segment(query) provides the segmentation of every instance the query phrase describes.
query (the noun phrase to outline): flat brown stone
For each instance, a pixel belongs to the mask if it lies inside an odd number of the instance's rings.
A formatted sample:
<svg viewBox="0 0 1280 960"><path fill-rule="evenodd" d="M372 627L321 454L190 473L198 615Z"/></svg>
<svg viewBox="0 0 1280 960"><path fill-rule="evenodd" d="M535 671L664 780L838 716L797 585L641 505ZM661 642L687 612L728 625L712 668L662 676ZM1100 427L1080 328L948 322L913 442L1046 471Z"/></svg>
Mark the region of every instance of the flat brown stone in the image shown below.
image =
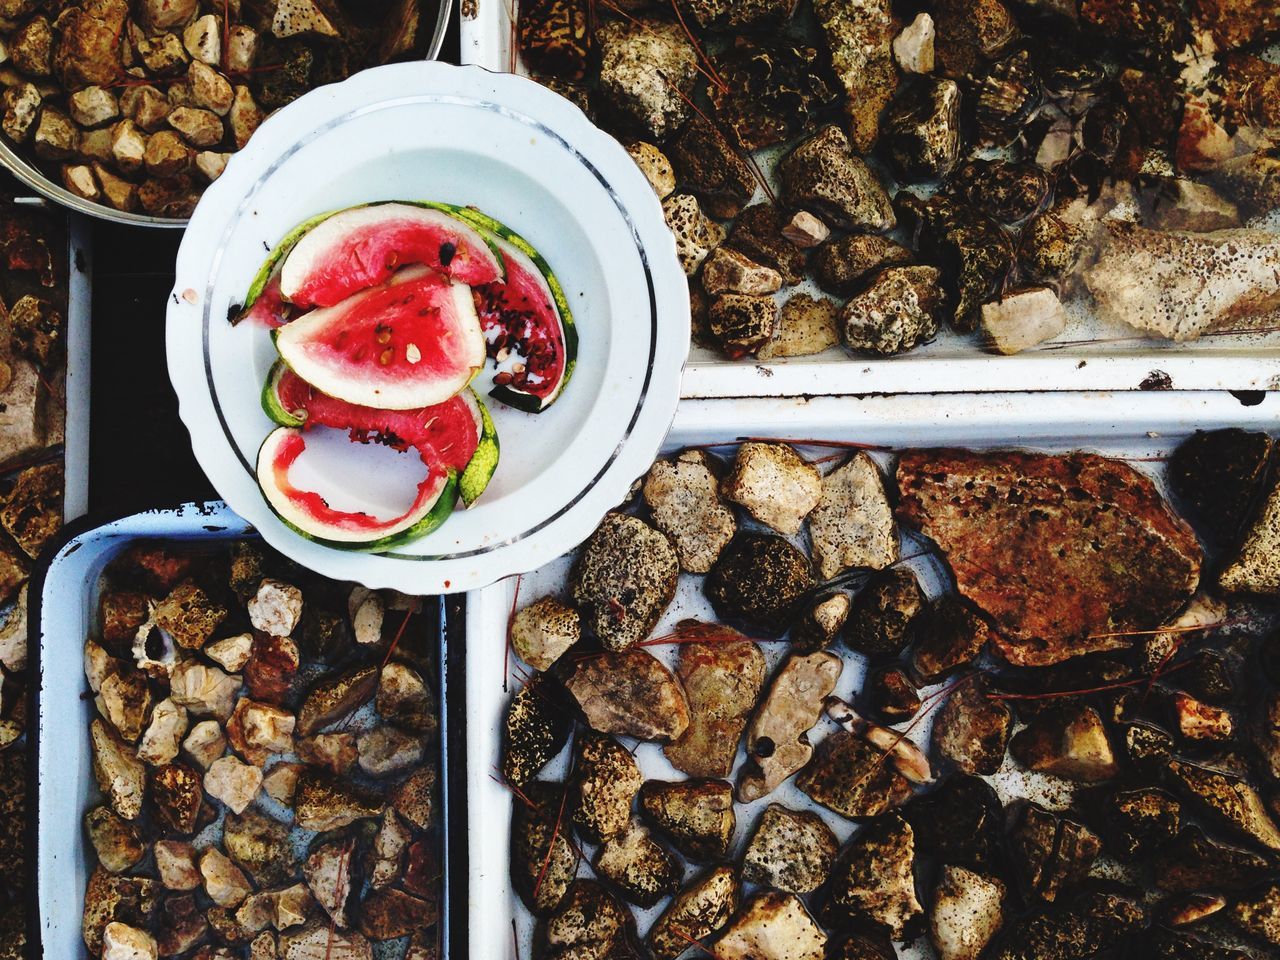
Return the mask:
<svg viewBox="0 0 1280 960"><path fill-rule="evenodd" d="M1190 527L1173 514L1151 481L1127 464L1091 454L1050 455L1012 451L981 453L946 449L909 451L900 458L897 474L901 495L898 517L936 541L954 571L959 591L989 615L999 632L994 645L1014 665L1043 666L1092 652L1129 647L1135 638L1115 634L1153 628L1167 621L1191 598L1199 581L1203 553Z"/></svg>

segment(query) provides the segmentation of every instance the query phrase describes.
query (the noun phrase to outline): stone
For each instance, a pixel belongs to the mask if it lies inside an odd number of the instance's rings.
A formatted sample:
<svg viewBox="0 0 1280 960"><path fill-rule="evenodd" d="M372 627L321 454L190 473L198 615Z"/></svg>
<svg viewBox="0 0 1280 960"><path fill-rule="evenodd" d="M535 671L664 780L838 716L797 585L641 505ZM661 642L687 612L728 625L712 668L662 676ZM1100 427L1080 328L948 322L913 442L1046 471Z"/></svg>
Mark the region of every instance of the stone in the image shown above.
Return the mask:
<svg viewBox="0 0 1280 960"><path fill-rule="evenodd" d="M824 960L827 935L809 913L800 899L791 894L768 891L754 897L729 924L716 943L716 956L725 960Z"/></svg>
<svg viewBox="0 0 1280 960"><path fill-rule="evenodd" d="M142 736L138 749L138 757L145 762L154 765L171 762L178 754L188 727L188 715L187 710L170 699L166 699L155 705L148 725Z"/></svg>
<svg viewBox="0 0 1280 960"><path fill-rule="evenodd" d="M84 820L86 832L103 869L116 874L125 872L138 863L147 851L141 840L136 826L120 817L107 806L98 806L86 813Z"/></svg>
<svg viewBox="0 0 1280 960"><path fill-rule="evenodd" d="M689 709L685 694L677 678L659 661L643 649L635 649L615 654L605 653L578 660L564 684L583 712L589 726L600 732L646 740L670 741L679 737L689 724Z"/></svg>
<svg viewBox="0 0 1280 960"><path fill-rule="evenodd" d="M242 150L252 135L265 118L265 114L257 104L250 89L242 85L234 88L232 104L228 112L228 126L237 150Z"/></svg>
<svg viewBox="0 0 1280 960"><path fill-rule="evenodd" d="M223 136L223 127L220 119L212 112L191 107L182 106L175 109L169 114L167 121L190 145L201 148L209 148L219 143Z"/></svg>
<svg viewBox="0 0 1280 960"><path fill-rule="evenodd" d="M145 931L118 921L114 921L107 924L103 931L103 948L101 956L105 960L156 960L159 954L156 940Z"/></svg>
<svg viewBox="0 0 1280 960"><path fill-rule="evenodd" d="M37 15L28 20L9 36L8 45L9 58L14 67L27 77L42 78L50 76L53 71L54 35L48 18L42 15Z"/></svg>
<svg viewBox="0 0 1280 960"><path fill-rule="evenodd" d="M1233 774L1180 760L1168 760L1166 767L1174 784L1194 801L1197 807L1224 827L1235 831L1252 842L1272 851L1280 850L1280 831L1268 812L1260 796L1250 782Z"/></svg>
<svg viewBox="0 0 1280 960"><path fill-rule="evenodd" d="M683 872L680 862L660 844L655 841L644 827L631 823L624 831L606 840L598 849L593 864L597 875L615 885L628 901L642 907L651 907L675 892L679 887Z"/></svg>
<svg viewBox="0 0 1280 960"><path fill-rule="evenodd" d="M1152 858L1153 874L1157 888L1170 892L1192 892L1208 888L1229 892L1239 892L1260 883L1271 870L1267 859L1249 850L1212 840L1197 826L1184 827L1172 840L1159 846Z"/></svg>
<svg viewBox="0 0 1280 960"><path fill-rule="evenodd" d="M660 200L664 200L675 191L677 183L672 164L665 154L655 145L644 141L637 141L627 146L627 151L650 183Z"/></svg>
<svg viewBox="0 0 1280 960"><path fill-rule="evenodd" d="M1125 463L1089 454L1052 455L1005 451L985 452L925 451L905 452L898 464L899 520L920 530L938 544L951 565L959 591L992 619L996 648L1005 659L1019 666L1045 666L1086 653L1127 648L1133 638L1115 634L1159 626L1185 605L1198 586L1202 552L1191 529L1172 513L1151 480ZM977 500L985 504L980 521L970 511ZM1082 491L1083 496L1063 497L1067 489ZM1035 522L1028 518L1031 503L1039 513ZM1005 494L1016 487L1020 495L1007 499Z"/></svg>
<svg viewBox="0 0 1280 960"><path fill-rule="evenodd" d="M296 729L300 736L309 736L350 715L375 696L380 676L375 666L364 666L331 678L326 678L316 683L307 695L298 714Z"/></svg>
<svg viewBox="0 0 1280 960"><path fill-rule="evenodd" d="M580 735L576 742L572 796L569 812L573 822L590 842L597 844L620 834L629 828L632 803L644 780L632 755L613 738L587 732Z"/></svg>
<svg viewBox="0 0 1280 960"><path fill-rule="evenodd" d="M818 652L802 656L789 656L771 682L768 693L752 719L747 732L747 752L750 762L740 771L736 794L739 802L750 803L770 793L789 777L808 763L813 755L813 748L806 734L817 724L823 708L823 701L834 689L843 667L843 661L833 654Z"/></svg>
<svg viewBox="0 0 1280 960"><path fill-rule="evenodd" d="M64 9L58 19L57 41L54 53L54 69L66 89L74 89L89 85L109 85L118 82L123 70L120 53L122 35L128 10L124 3L101 3L93 6L77 6Z"/></svg>
<svg viewBox="0 0 1280 960"><path fill-rule="evenodd" d="M351 782L320 771L306 770L299 777L295 793L295 817L299 827L317 832L339 829L359 820L380 817L387 806L380 795Z"/></svg>
<svg viewBox="0 0 1280 960"><path fill-rule="evenodd" d="M373 948L364 935L357 931L347 931L335 930L330 923L315 921L299 931L290 931L281 935L279 939L279 960L312 960L316 958L331 960L374 960Z"/></svg>
<svg viewBox="0 0 1280 960"><path fill-rule="evenodd" d="M564 746L568 739L572 723L572 714L563 702L566 698L561 687L547 675L535 674L517 692L508 708L504 724L501 771L507 783L520 788L535 778L538 773Z"/></svg>
<svg viewBox="0 0 1280 960"><path fill-rule="evenodd" d="M357 736L358 764L361 771L371 777L386 777L401 773L421 762L425 754L425 745L421 736L386 725L380 725Z"/></svg>
<svg viewBox="0 0 1280 960"><path fill-rule="evenodd" d="M566 804L570 786L563 784L535 781L526 786L525 793L531 803L515 798L511 826L511 875L514 888L527 907L537 916L546 916L560 904L576 875L579 858L567 831L560 830L560 812Z"/></svg>
<svg viewBox="0 0 1280 960"><path fill-rule="evenodd" d="M790 222L777 205L771 202L761 202L748 207L737 217L725 242L728 246L740 251L754 262L778 270L786 286L799 283L805 271L805 253L785 237L783 232Z"/></svg>
<svg viewBox="0 0 1280 960"><path fill-rule="evenodd" d="M1013 722L1012 713L1004 703L988 697L980 683L967 683L954 689L937 715L933 729L933 743L940 756L952 762L965 773L987 775L994 774L1002 765Z"/></svg>
<svg viewBox="0 0 1280 960"><path fill-rule="evenodd" d="M197 865L197 855L192 845L188 841L172 840L159 840L154 844L153 849L157 870L161 882L166 889L178 891L192 891L202 885L202 875Z"/></svg>
<svg viewBox="0 0 1280 960"><path fill-rule="evenodd" d="M1229 558L1218 577L1218 586L1227 594L1251 594L1280 595L1280 564L1276 550L1280 537L1280 484L1272 484L1261 509L1247 529L1242 544Z"/></svg>
<svg viewBox="0 0 1280 960"><path fill-rule="evenodd" d="M225 753L227 743L220 725L216 720L204 720L193 725L183 741L182 748L185 753L202 768L207 770L210 765Z"/></svg>
<svg viewBox="0 0 1280 960"><path fill-rule="evenodd" d="M34 135L34 148L38 157L47 160L65 160L76 154L79 148L80 132L66 115L51 106L45 106L41 111Z"/></svg>
<svg viewBox="0 0 1280 960"><path fill-rule="evenodd" d="M324 768L333 774L343 776L350 774L360 756L357 744L357 734L344 731L335 731L298 739L295 745L295 751L301 760L310 765Z"/></svg>
<svg viewBox="0 0 1280 960"><path fill-rule="evenodd" d="M1139 787L1131 790L1120 790L1111 795L1106 802L1108 828L1107 835L1111 844L1124 859L1147 855L1164 846L1178 834L1182 822L1181 805L1175 798L1162 790L1151 787ZM1160 873L1156 873L1158 886Z"/></svg>
<svg viewBox="0 0 1280 960"><path fill-rule="evenodd" d="M832 0L816 0L814 11L823 32L831 58L832 70L845 95L845 109L850 129L852 146L859 153L868 153L878 139L880 114L892 98L898 83L894 62L892 44L900 26L890 4L884 0L870 0L851 6Z"/></svg>
<svg viewBox="0 0 1280 960"><path fill-rule="evenodd" d="M219 66L222 58L222 29L217 16L213 14L205 14L192 21L183 29L182 38L184 47L193 61L203 63L213 67Z"/></svg>
<svg viewBox="0 0 1280 960"><path fill-rule="evenodd" d="M132 749L102 720L95 719L90 726L93 773L99 788L106 797L112 810L126 821L136 820L141 812L145 790L145 768Z"/></svg>
<svg viewBox="0 0 1280 960"><path fill-rule="evenodd" d="M347 928L350 924L348 906L353 890L358 890L358 879L355 874L354 842L350 839L338 839L319 844L312 849L302 864L302 873L312 896L330 918L336 927ZM393 817L393 813L383 815Z"/></svg>
<svg viewBox="0 0 1280 960"><path fill-rule="evenodd" d="M757 179L750 165L713 123L695 114L671 142L668 151L672 162L682 181L699 199L703 207L711 216L722 219L733 218L750 202L757 188Z"/></svg>
<svg viewBox="0 0 1280 960"><path fill-rule="evenodd" d="M1115 777L1120 772L1102 719L1093 707L1074 705L1058 710L1047 710L1039 713L1010 741L1010 750L1017 761L1029 769L1084 783L1095 783Z"/></svg>
<svg viewBox="0 0 1280 960"><path fill-rule="evenodd" d="M888 108L881 124L883 146L897 170L907 182L942 179L950 174L959 160L961 89L953 79L918 79L902 88Z"/></svg>
<svg viewBox="0 0 1280 960"><path fill-rule="evenodd" d="M72 93L68 99L68 103L72 119L81 126L87 128L99 127L118 118L120 114L119 104L116 97L111 91L99 86L90 86Z"/></svg>
<svg viewBox="0 0 1280 960"><path fill-rule="evenodd" d="M372 941L379 942L403 938L420 928L434 923L438 918L436 903L424 901L394 887L367 894L362 903L359 925L362 933Z"/></svg>
<svg viewBox="0 0 1280 960"><path fill-rule="evenodd" d="M811 249L818 246L828 239L830 235L830 228L821 220L807 211L796 212L782 229L782 235L796 247L803 250Z"/></svg>
<svg viewBox="0 0 1280 960"><path fill-rule="evenodd" d="M775 269L752 262L744 254L724 246L714 249L702 266L702 283L706 292L713 296L724 293L734 293L758 296L774 293L782 287L782 277Z"/></svg>
<svg viewBox="0 0 1280 960"><path fill-rule="evenodd" d="M1139 195L1143 209L1143 225L1155 230L1199 233L1241 227L1241 218L1237 206L1222 196L1209 185L1184 178L1172 178Z"/></svg>
<svg viewBox="0 0 1280 960"><path fill-rule="evenodd" d="M1086 889L1069 903L1046 907L1010 919L1000 937L989 952L992 960L1080 960L1115 947L1131 935L1144 929L1147 922L1145 912L1139 904L1116 893Z"/></svg>
<svg viewBox="0 0 1280 960"><path fill-rule="evenodd" d="M991 628L962 601L954 595L946 595L935 602L928 615L927 625L917 632L917 640L911 657L911 668L922 684L935 683L976 659L987 646L991 638Z"/></svg>
<svg viewBox="0 0 1280 960"><path fill-rule="evenodd" d="M176 34L169 32L142 39L136 44L137 52L150 75L159 77L181 73L188 63L188 57L180 39Z"/></svg>
<svg viewBox="0 0 1280 960"><path fill-rule="evenodd" d="M932 73L935 59L934 46L936 31L933 19L928 13L923 12L916 15L913 21L901 30L891 43L895 60L902 71L911 74L925 74Z"/></svg>
<svg viewBox="0 0 1280 960"><path fill-rule="evenodd" d="M923 620L927 602L916 576L910 568L893 566L876 573L855 597L844 637L847 646L867 656L880 659L897 656L909 645Z"/></svg>
<svg viewBox="0 0 1280 960"><path fill-rule="evenodd" d="M831 886L831 910L834 916L867 923L886 932L895 940L902 940L906 926L924 913L916 897L914 871L915 852L914 833L910 825L895 813L877 820L857 833L837 865Z"/></svg>
<svg viewBox="0 0 1280 960"><path fill-rule="evenodd" d="M375 710L384 720L395 723L407 729L425 733L432 733L438 728L437 711L434 695L420 674L409 665L397 662L390 662L383 666L375 698Z"/></svg>
<svg viewBox="0 0 1280 960"><path fill-rule="evenodd" d="M638 518L617 514L608 514L582 549L571 576L572 595L587 630L599 639L608 651L621 651L646 638L674 596L680 566L675 550L665 535Z"/></svg>
<svg viewBox="0 0 1280 960"><path fill-rule="evenodd" d="M259 35L253 28L245 24L236 24L231 26L229 33L226 62L227 71L241 75L254 68L259 41Z"/></svg>
<svg viewBox="0 0 1280 960"><path fill-rule="evenodd" d="M704 583L704 591L720 618L760 636L777 636L786 632L803 613L799 606L815 585L807 556L783 537L740 532L722 553Z"/></svg>
<svg viewBox="0 0 1280 960"><path fill-rule="evenodd" d="M215 760L205 773L204 788L211 796L223 802L229 809L238 814L243 812L258 793L262 782L263 774L260 768L246 764L230 755Z"/></svg>
<svg viewBox="0 0 1280 960"><path fill-rule="evenodd" d="M721 484L722 495L728 500L740 504L757 520L783 535L793 535L799 532L805 519L818 504L822 495L823 481L818 469L804 460L789 445L781 443L747 442L739 446L731 471Z"/></svg>
<svg viewBox="0 0 1280 960"><path fill-rule="evenodd" d="M903 670L895 667L878 671L869 678L867 694L875 712L887 723L898 723L910 720L920 711L921 700L917 689Z"/></svg>
<svg viewBox="0 0 1280 960"><path fill-rule="evenodd" d="M203 652L229 674L240 673L250 658L253 642L252 634L244 633L221 639L206 646Z"/></svg>
<svg viewBox="0 0 1280 960"><path fill-rule="evenodd" d="M672 193L662 202L665 219L676 240L677 252L686 275L693 276L710 253L724 241L725 234L723 228L704 214L696 197L691 194Z"/></svg>
<svg viewBox="0 0 1280 960"><path fill-rule="evenodd" d="M676 673L685 690L690 712L689 724L681 735L663 748L664 755L675 768L693 777L718 778L728 777L733 768L742 734L759 698L766 674L766 661L758 646L745 638L739 642L724 642L718 637L703 643L684 643L680 645Z"/></svg>
<svg viewBox="0 0 1280 960"><path fill-rule="evenodd" d="M837 126L827 125L799 145L781 161L778 171L782 184L782 199L788 206L806 209L841 227L879 234L893 229L897 222L892 205L884 188L868 166L852 154L850 141Z"/></svg>
<svg viewBox="0 0 1280 960"><path fill-rule="evenodd" d="M552 916L547 920L543 936L547 945L546 956L635 956L630 951L630 942L634 933L634 920L629 910L615 897L592 880L583 879L574 882Z"/></svg>
<svg viewBox="0 0 1280 960"><path fill-rule="evenodd" d="M536 670L545 671L580 639L581 629L577 612L554 597L545 597L519 611L512 620L511 627L512 646L517 655Z"/></svg>
<svg viewBox="0 0 1280 960"><path fill-rule="evenodd" d="M763 360L819 354L840 342L836 319L839 310L834 302L824 297L815 298L803 293L790 295L778 313L773 337L756 351L756 356Z"/></svg>
<svg viewBox="0 0 1280 960"><path fill-rule="evenodd" d="M893 763L887 761L884 753L860 736L841 729L821 741L808 764L796 779L796 786L814 801L842 816L857 819L875 817L901 806L912 797L911 783L897 771Z"/></svg>
<svg viewBox="0 0 1280 960"><path fill-rule="evenodd" d="M771 297L731 293L724 293L711 304L708 314L708 328L711 335L726 355L735 360L756 351L771 339L776 330L777 306Z"/></svg>
<svg viewBox="0 0 1280 960"><path fill-rule="evenodd" d="M731 785L725 781L700 779L671 782L654 780L645 781L639 792L639 805L642 815L672 843L685 856L696 861L717 860L726 856L733 839L736 822Z"/></svg>
<svg viewBox="0 0 1280 960"><path fill-rule="evenodd" d="M1008 8L999 0L979 0L975 3L968 0L942 0L930 10L935 24L935 58L937 72L958 81L978 72L985 60L994 59L1006 50L1019 35L1018 25Z"/></svg>
<svg viewBox="0 0 1280 960"><path fill-rule="evenodd" d="M819 815L809 811L793 811L775 802L768 806L758 822L743 856L742 876L744 881L795 894L808 894L819 888L830 876L838 851L838 840Z"/></svg>
<svg viewBox="0 0 1280 960"><path fill-rule="evenodd" d="M276 6L271 25L272 34L280 39L309 34L325 37L340 37L342 33L342 23L336 9L325 0L281 0Z"/></svg>
<svg viewBox="0 0 1280 960"><path fill-rule="evenodd" d="M859 451L823 477L821 498L808 517L813 556L818 575L824 582L850 569L879 570L896 561L899 555L897 529L879 469L868 453Z"/></svg>
<svg viewBox="0 0 1280 960"><path fill-rule="evenodd" d="M1250 935L1273 946L1280 946L1280 884L1272 882L1237 900L1230 909L1232 919L1236 925Z"/></svg>
<svg viewBox="0 0 1280 960"><path fill-rule="evenodd" d="M1009 838L1012 860L1027 894L1051 902L1058 900L1061 892L1086 876L1102 848L1101 840L1089 829L1073 820L1050 812L1034 804L1027 804L1012 826Z"/></svg>
<svg viewBox="0 0 1280 960"><path fill-rule="evenodd" d="M43 96L34 84L27 82L5 88L0 97L0 128L7 137L18 143L24 143L36 126L43 100Z"/></svg>
<svg viewBox="0 0 1280 960"><path fill-rule="evenodd" d="M980 328L988 346L996 352L1006 355L1012 355L1057 337L1065 330L1067 323L1066 310L1052 289L1045 287L1030 287L1010 291L999 300L984 304L981 308Z"/></svg>
<svg viewBox="0 0 1280 960"><path fill-rule="evenodd" d="M878 275L868 289L850 299L843 308L839 318L845 344L850 350L889 355L907 351L933 339L938 333L938 316L944 301L944 295L939 285L940 273L936 268L924 266L888 267Z"/></svg>
<svg viewBox="0 0 1280 960"><path fill-rule="evenodd" d="M848 298L866 288L883 268L909 265L913 259L912 251L893 241L876 235L850 234L822 244L814 255L812 263L814 276L823 290Z"/></svg>
<svg viewBox="0 0 1280 960"><path fill-rule="evenodd" d="M656 461L643 482L643 496L651 512L655 526L667 536L675 548L681 569L690 573L707 573L737 531L736 515L720 499L716 465L708 453L697 450L686 450L672 459Z"/></svg>
<svg viewBox="0 0 1280 960"><path fill-rule="evenodd" d="M715 866L705 874L695 879L675 896L666 911L654 922L647 936L647 942L655 960L675 960L688 951L690 938L700 943L708 940L730 920L738 907L739 887L733 868L726 866Z"/></svg>
<svg viewBox="0 0 1280 960"><path fill-rule="evenodd" d="M174 668L171 676L170 697L178 704L186 708L193 716L223 719L229 718L234 708L234 703L242 685L239 677L227 674L217 668L204 665L193 658L178 663Z"/></svg>
<svg viewBox="0 0 1280 960"><path fill-rule="evenodd" d="M216 847L209 847L204 850L200 857L199 866L203 879L205 893L219 906L233 908L239 905L252 891L252 887L247 877L231 860Z"/></svg>
<svg viewBox="0 0 1280 960"><path fill-rule="evenodd" d="M963 867L944 865L929 910L929 934L940 960L977 960L1003 924L1006 889L1002 881L996 877L986 876Z"/></svg>
<svg viewBox="0 0 1280 960"><path fill-rule="evenodd" d="M595 37L600 54L599 82L601 93L620 114L646 136L660 143L681 126L690 114L686 97L691 99L697 75L697 55L682 29L674 22L649 19L635 19L628 21L615 20L601 25Z"/></svg>
<svg viewBox="0 0 1280 960"><path fill-rule="evenodd" d="M1220 230L1202 234L1157 230L1109 221L1098 261L1084 273L1084 280L1095 301L1102 320L1121 322L1178 342L1192 340L1217 328L1246 326L1280 306L1280 242L1268 231L1246 229Z"/></svg>
<svg viewBox="0 0 1280 960"><path fill-rule="evenodd" d="M224 821L223 846L229 858L245 871L259 888L271 887L288 882L296 876L297 864L289 838L289 829L285 824L253 811L247 811L241 815L228 814Z"/></svg>
<svg viewBox="0 0 1280 960"><path fill-rule="evenodd" d="M115 671L102 680L99 695L99 710L123 740L135 744L143 731L147 716L151 709L151 696L146 676L139 671Z"/></svg>

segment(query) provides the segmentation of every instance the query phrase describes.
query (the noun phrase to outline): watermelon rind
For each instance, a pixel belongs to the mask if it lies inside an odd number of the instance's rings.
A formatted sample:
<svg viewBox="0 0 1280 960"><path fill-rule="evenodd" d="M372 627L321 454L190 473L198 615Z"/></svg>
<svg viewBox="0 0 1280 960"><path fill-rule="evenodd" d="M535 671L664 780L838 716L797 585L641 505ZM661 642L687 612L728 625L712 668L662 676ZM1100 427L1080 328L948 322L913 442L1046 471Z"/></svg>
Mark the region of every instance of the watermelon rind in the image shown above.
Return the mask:
<svg viewBox="0 0 1280 960"><path fill-rule="evenodd" d="M296 241L281 265L282 294L286 300L297 300L296 294L315 272L316 264L333 252L333 245L341 243L344 228L377 226L376 215L379 208L397 208L403 211L412 211L435 223L442 223L440 215L456 229L460 241L465 241L465 245L483 250L488 256L487 263L497 275L495 280L501 280L505 275L502 258L472 222L432 205L392 200L359 205L341 210L325 218L326 230L317 232L312 228ZM347 221L368 220L372 217L374 221L352 224ZM442 269L439 264L423 264L433 269ZM402 266L413 266L417 261L405 261ZM367 287L350 290L349 295ZM445 274L450 275L448 268L442 268ZM319 250L310 248L319 244Z"/></svg>
<svg viewBox="0 0 1280 960"><path fill-rule="evenodd" d="M557 390L543 400L503 386L493 386L489 395L507 405L525 412L538 413L548 408L560 395L569 381L576 366L578 347L578 335L567 297L555 273L536 248L522 236L498 220L473 207L426 201L423 205L434 207L465 221L494 238L492 245L501 251L503 241L527 257L542 276L550 292L561 323L566 354L565 371Z"/></svg>
<svg viewBox="0 0 1280 960"><path fill-rule="evenodd" d="M377 287L362 291L332 307L320 308L270 332L273 344L282 360L305 381L328 395L349 402L379 409L399 410L430 406L453 397L470 383L483 367L486 357L483 335L470 288L461 282L450 282L449 294L455 313L453 318L459 326L465 327L470 342L467 357L471 362L466 379L456 376L425 383L371 386L358 370L345 371L307 356L303 348L310 331L322 329L325 320L350 307L356 299L373 293ZM393 285L415 279L414 267L395 275L388 283Z"/></svg>
<svg viewBox="0 0 1280 960"><path fill-rule="evenodd" d="M232 323L238 322L251 309L267 286L278 267L282 266L284 259L304 236L313 228L341 211L335 210L312 217L293 228L270 252L255 276L246 294L243 305L233 318Z"/></svg>
<svg viewBox="0 0 1280 960"><path fill-rule="evenodd" d="M264 411L273 422L284 427L300 427L304 425L305 419L286 409L279 399L279 380L289 368L282 360L277 360L273 365L264 383L261 394L261 404Z"/></svg>
<svg viewBox="0 0 1280 960"><path fill-rule="evenodd" d="M382 552L419 539L436 530L445 522L456 507L459 481L456 470L448 470L445 481L434 500L424 505L418 516L401 520L405 525L391 533L368 540L352 539L340 539L325 535L325 525L303 517L300 511L291 509L283 498L272 499L271 485L264 480L264 457L268 456L287 434L298 432L295 428L281 426L267 435L259 450L256 473L259 486L265 501L274 514L288 527L307 539L331 548L363 552Z"/></svg>
<svg viewBox="0 0 1280 960"><path fill-rule="evenodd" d="M490 413L478 395L469 386L460 394L471 410L479 437L476 449L458 479L459 494L466 508L472 506L485 490L496 471L500 456L500 442ZM261 396L263 410L272 421L280 426L298 428L305 426L306 418L286 409L279 399L279 380L288 369L282 361L277 360L265 380Z"/></svg>
<svg viewBox="0 0 1280 960"><path fill-rule="evenodd" d="M492 419L487 408L474 391L468 388L467 399L472 401L481 421L480 439L476 450L459 479L459 493L465 506L469 508L475 503L487 487L496 470L500 456L500 442Z"/></svg>

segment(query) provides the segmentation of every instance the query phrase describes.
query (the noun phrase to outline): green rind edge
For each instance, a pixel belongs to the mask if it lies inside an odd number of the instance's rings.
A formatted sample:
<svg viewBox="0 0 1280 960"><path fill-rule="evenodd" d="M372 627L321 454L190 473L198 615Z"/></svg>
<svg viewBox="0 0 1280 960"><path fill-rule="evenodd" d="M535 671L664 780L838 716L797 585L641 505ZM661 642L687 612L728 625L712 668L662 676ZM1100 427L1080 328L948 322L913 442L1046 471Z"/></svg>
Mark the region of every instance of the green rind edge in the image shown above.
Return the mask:
<svg viewBox="0 0 1280 960"><path fill-rule="evenodd" d="M403 531L370 542L354 542L330 540L307 531L280 514L261 488L261 480L258 481L263 500L275 516L287 527L306 539L324 546L348 552L376 553L384 552L421 538L435 531L445 522L456 508L459 484L457 471L449 468L446 482L436 500L422 518ZM262 450L276 431L272 431L264 440L259 450L258 459L261 460Z"/></svg>
<svg viewBox="0 0 1280 960"><path fill-rule="evenodd" d="M309 231L341 210L332 210L309 219L296 226L273 248L255 276L246 294L244 303L240 310L241 314L249 310L258 299L268 283L275 269Z"/></svg>
<svg viewBox="0 0 1280 960"><path fill-rule="evenodd" d="M564 331L566 358L565 373L555 394L540 402L512 390L495 386L490 395L507 405L529 412L537 413L548 407L557 399L569 382L576 366L578 346L578 334L567 297L553 270L537 249L524 238L501 222L476 208L437 202L423 201L423 205L442 210L483 230L497 235L517 248L532 260L547 282L559 313ZM518 397L525 397L524 403L519 401Z"/></svg>
<svg viewBox="0 0 1280 960"><path fill-rule="evenodd" d="M304 420L287 411L280 402L278 396L278 388L279 379L288 368L282 359L277 359L273 365L263 386L261 396L261 405L267 416L275 423L281 426L299 428L304 425Z"/></svg>
<svg viewBox="0 0 1280 960"><path fill-rule="evenodd" d="M487 408L479 396L472 391L472 396L478 407L482 420L482 427L480 440L475 452L465 468L459 481L459 493L464 504L468 508L473 505L486 489L496 470L500 456L500 443L494 424Z"/></svg>

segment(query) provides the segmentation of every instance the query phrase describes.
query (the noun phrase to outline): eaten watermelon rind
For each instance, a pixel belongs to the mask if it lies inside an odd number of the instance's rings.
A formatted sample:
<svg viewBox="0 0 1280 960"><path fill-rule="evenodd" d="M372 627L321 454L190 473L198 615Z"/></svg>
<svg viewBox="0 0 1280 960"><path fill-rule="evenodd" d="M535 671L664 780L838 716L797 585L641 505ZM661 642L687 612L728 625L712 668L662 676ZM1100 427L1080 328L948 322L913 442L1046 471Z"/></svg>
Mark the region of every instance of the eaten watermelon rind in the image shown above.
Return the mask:
<svg viewBox="0 0 1280 960"><path fill-rule="evenodd" d="M492 419L486 406L473 390L467 388L467 399L473 402L481 422L479 443L475 452L463 471L459 481L459 493L465 506L470 508L486 489L496 470L500 455L500 442Z"/></svg>
<svg viewBox="0 0 1280 960"><path fill-rule="evenodd" d="M341 211L334 210L318 215L303 222L290 231L270 252L255 276L246 294L244 303L233 319L233 324L243 318L253 306L266 288L273 275L282 264L285 258L307 233L316 226Z"/></svg>
<svg viewBox="0 0 1280 960"><path fill-rule="evenodd" d="M342 540L324 536L315 530L308 530L298 518L288 516L269 494L263 481L263 458L288 435L300 432L295 428L281 426L269 433L260 447L256 474L264 500L275 515L285 526L307 539L331 548L357 552L384 552L421 538L438 529L450 516L457 504L459 483L457 470L448 469L445 480L434 500L424 512L405 527L390 534L370 540Z"/></svg>
<svg viewBox="0 0 1280 960"><path fill-rule="evenodd" d="M576 366L578 346L578 335L570 307L562 286L548 263L531 243L500 221L473 207L425 201L424 205L439 209L467 222L480 229L482 235L487 233L515 248L532 262L548 286L561 323L566 354L564 374L556 391L542 400L506 387L495 386L489 394L506 405L528 412L537 413L549 407L560 395L569 381ZM500 251L501 244L490 244Z"/></svg>
<svg viewBox="0 0 1280 960"><path fill-rule="evenodd" d="M264 383L261 394L261 404L264 411L273 422L281 426L298 428L305 424L305 418L285 408L280 400L279 387L280 379L289 369L283 360L277 360L273 365Z"/></svg>

